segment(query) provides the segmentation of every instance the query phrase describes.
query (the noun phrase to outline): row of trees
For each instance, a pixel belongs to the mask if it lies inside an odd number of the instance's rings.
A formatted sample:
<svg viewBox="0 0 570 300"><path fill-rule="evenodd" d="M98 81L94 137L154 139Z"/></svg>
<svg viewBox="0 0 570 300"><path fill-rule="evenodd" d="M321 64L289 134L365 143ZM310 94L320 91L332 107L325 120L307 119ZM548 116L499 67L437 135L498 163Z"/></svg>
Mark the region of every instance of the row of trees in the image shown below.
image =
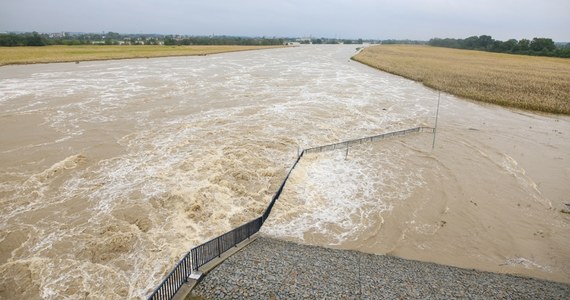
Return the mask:
<svg viewBox="0 0 570 300"><path fill-rule="evenodd" d="M166 36L164 39L164 45L265 45L283 45L284 41L283 39L273 38L253 38L241 37L223 36L207 37L203 36L193 37L177 38L173 36Z"/></svg>
<svg viewBox="0 0 570 300"><path fill-rule="evenodd" d="M410 40L400 40L390 39L386 40L364 39L361 38L357 39L346 39L328 38L322 37L320 38L310 38L300 39L295 40L303 44L361 44L365 43L372 44L426 44L426 41Z"/></svg>
<svg viewBox="0 0 570 300"><path fill-rule="evenodd" d="M308 40L301 41L301 44L307 44L309 43L316 44L361 44L365 42L363 39L356 39L354 40L350 39L346 39L326 38L322 37L320 38L316 38Z"/></svg>
<svg viewBox="0 0 570 300"><path fill-rule="evenodd" d="M457 39L447 38L443 39L439 38L434 38L428 41L428 45L442 47L462 49L477 50L504 53L547 56L562 57L570 57L570 43L557 46L551 38L533 38L532 40L524 39L519 40L513 39L505 41L496 40L488 35L482 35L480 36L473 36L463 39Z"/></svg>
<svg viewBox="0 0 570 300"><path fill-rule="evenodd" d="M58 45L79 45L102 44L112 45L126 42L130 44L159 44L158 36L156 35L143 36L127 35L121 35L117 33L110 32L106 34L40 34L36 32L31 33L15 34L0 34L0 46L35 46Z"/></svg>
<svg viewBox="0 0 570 300"><path fill-rule="evenodd" d="M389 39L387 40L383 40L382 39L381 44L400 44L419 45L423 45L427 43L425 41L413 40L401 40L393 39Z"/></svg>
<svg viewBox="0 0 570 300"><path fill-rule="evenodd" d="M143 45L282 45L286 42L290 42L299 41L299 39L291 38L286 39L280 38L258 38L227 36L194 36L156 35L137 35L127 34L127 35L110 32L103 34L40 34L33 32L34 33L16 34L0 34L0 46L33 46L56 45L88 45L95 44L116 45L120 44ZM308 38L300 40L301 44L337 44L342 43L346 44L379 43L383 41L358 39L352 40L348 39L324 38L313 39Z"/></svg>
<svg viewBox="0 0 570 300"><path fill-rule="evenodd" d="M83 45L98 44L115 45L120 44L143 45L243 45L282 45L285 40L274 38L253 38L241 37L221 36L209 37L205 36L197 37L185 37L169 35L135 35L129 34L125 35L112 32L104 34L61 34L53 35L34 33L14 34L0 34L0 46L34 46L57 45Z"/></svg>
<svg viewBox="0 0 570 300"><path fill-rule="evenodd" d="M116 45L120 44L141 45L254 45L281 45L287 42L298 42L302 44L361 44L365 43L376 44L425 44L425 41L407 40L341 39L335 38L305 38L301 39L295 38L260 38L225 36L190 36L147 34L121 34L113 32L108 32L103 34L91 33L76 33L40 34L34 31L33 33L9 34L0 34L0 46L33 46L56 45L88 45L95 44Z"/></svg>
<svg viewBox="0 0 570 300"><path fill-rule="evenodd" d="M13 34L0 34L0 46L43 46L47 44L45 36L44 38L36 32L32 34L19 35Z"/></svg>

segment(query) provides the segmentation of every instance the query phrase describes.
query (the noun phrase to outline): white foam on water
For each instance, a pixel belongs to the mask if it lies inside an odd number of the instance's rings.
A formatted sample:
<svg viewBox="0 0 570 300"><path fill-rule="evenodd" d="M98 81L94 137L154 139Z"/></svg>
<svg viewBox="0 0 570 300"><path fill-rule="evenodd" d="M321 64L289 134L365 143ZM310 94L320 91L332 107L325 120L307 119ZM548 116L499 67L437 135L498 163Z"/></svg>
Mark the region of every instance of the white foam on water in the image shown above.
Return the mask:
<svg viewBox="0 0 570 300"><path fill-rule="evenodd" d="M349 148L349 159L345 159L346 152L342 150L317 154L307 154L295 170L286 188L292 188L293 192L285 194L275 207L269 220L262 230L266 234L277 237L312 242L306 238L313 239L316 234L330 245L340 245L346 242L358 240L360 234L380 225L375 222L381 222L383 214L392 210L394 204L407 199L415 189L426 183L421 176L423 172L420 168L412 172L403 172L405 155L410 153L395 153L388 150L371 152L372 145L365 144ZM375 165L370 165L368 161L376 161Z"/></svg>
<svg viewBox="0 0 570 300"><path fill-rule="evenodd" d="M2 176L11 179L2 183L2 232L29 231L42 236L18 245L7 263L0 267L0 275L7 280L15 272L34 272L32 285L46 298L79 298L88 297L114 299L144 297L159 283L174 264L192 247L260 215L296 157L298 149L412 127L425 123L433 112L429 101L435 98L433 92L393 76L380 73L346 61L354 47L340 46L321 49L284 49L188 58L172 58L48 65L41 72L0 80L0 109L10 114L39 113L46 119L43 125L56 129L53 140L30 147L63 154L49 159L64 167L53 176L50 165L31 171L19 170L17 177L1 171ZM303 160L300 170L305 173L292 188L291 199L304 199L305 206L283 218L293 221L274 228L274 234L302 238L305 230L327 236L335 243L340 243L365 230L376 216L389 211L393 201L401 201L421 183L421 172L410 174L397 169L398 162L385 161L376 153L363 151L344 162L344 153L323 154L319 159ZM109 157L96 158L89 151L120 147ZM88 158L72 168L65 167L80 152ZM366 165L367 154L382 162L382 168ZM21 158L36 161L36 157Z"/></svg>
<svg viewBox="0 0 570 300"><path fill-rule="evenodd" d="M503 160L501 164L502 168L510 174L515 177L518 183L528 194L532 196L534 200L548 208L552 208L552 204L550 200L544 197L539 190L537 184L528 176L523 168L519 166L517 161L513 158L507 154L503 154Z"/></svg>
<svg viewBox="0 0 570 300"><path fill-rule="evenodd" d="M550 273L552 272L552 268L548 266L544 266L537 263L529 259L528 259L521 257L512 257L507 259L506 258L505 263L510 266L522 266L527 269L537 269Z"/></svg>
<svg viewBox="0 0 570 300"><path fill-rule="evenodd" d="M64 136L64 137L48 142L36 144L31 144L21 147L19 147L7 150L0 152L0 154L7 154L24 150L26 150L34 148L39 148L56 144L64 142L74 137L72 136Z"/></svg>

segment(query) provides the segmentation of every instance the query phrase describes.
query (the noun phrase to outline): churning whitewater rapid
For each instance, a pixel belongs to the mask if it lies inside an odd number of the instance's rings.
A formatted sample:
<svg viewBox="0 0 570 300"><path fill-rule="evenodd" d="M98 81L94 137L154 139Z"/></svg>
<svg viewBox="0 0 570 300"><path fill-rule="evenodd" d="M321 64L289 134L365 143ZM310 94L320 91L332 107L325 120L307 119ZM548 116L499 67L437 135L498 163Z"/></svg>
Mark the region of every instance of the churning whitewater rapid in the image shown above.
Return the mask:
<svg viewBox="0 0 570 300"><path fill-rule="evenodd" d="M194 246L259 216L295 159L299 149L413 127L433 125L438 93L410 80L380 72L349 60L355 52L355 45L297 47L206 56L0 67L0 213L0 299L102 298L107 299L141 298L149 294L184 253ZM570 195L570 118L540 115L472 103L443 94L436 150L431 150L431 134L418 134L353 148L345 161L344 151L306 155L296 170L262 231L268 235L306 243L338 247L501 272L510 272L570 282L570 216L559 211Z"/></svg>

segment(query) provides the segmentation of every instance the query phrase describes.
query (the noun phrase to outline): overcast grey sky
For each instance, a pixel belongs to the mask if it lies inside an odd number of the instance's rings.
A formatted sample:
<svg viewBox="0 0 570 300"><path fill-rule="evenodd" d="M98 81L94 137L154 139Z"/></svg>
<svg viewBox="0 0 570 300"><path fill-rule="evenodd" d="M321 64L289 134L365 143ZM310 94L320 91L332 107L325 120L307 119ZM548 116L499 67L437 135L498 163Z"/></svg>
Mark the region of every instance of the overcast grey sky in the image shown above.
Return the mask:
<svg viewBox="0 0 570 300"><path fill-rule="evenodd" d="M474 35L488 34L499 40L514 38L550 37L557 41L570 41L570 0L401 0L397 1L377 0L168 0L0 0L0 31L27 31L50 32L75 31L85 32L162 33L200 35L222 35L295 37L299 36L386 39L390 38L427 40L433 37L447 37L462 38Z"/></svg>

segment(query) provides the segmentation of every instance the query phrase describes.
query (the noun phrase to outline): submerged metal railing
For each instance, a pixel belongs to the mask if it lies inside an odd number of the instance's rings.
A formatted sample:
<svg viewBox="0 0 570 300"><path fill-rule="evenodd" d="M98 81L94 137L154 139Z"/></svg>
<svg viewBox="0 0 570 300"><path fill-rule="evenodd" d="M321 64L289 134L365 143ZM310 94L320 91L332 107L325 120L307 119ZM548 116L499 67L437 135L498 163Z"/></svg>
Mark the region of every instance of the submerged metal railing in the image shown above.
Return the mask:
<svg viewBox="0 0 570 300"><path fill-rule="evenodd" d="M322 152L325 151L330 151L340 149L344 149L349 146L359 144L381 140L391 137L396 136L400 136L418 132L428 132L433 133L434 129L430 127L416 127L414 128L386 133L378 135L346 141L341 142L327 145L310 148L303 150L305 154Z"/></svg>
<svg viewBox="0 0 570 300"><path fill-rule="evenodd" d="M303 156L304 154L335 150L336 149L344 149L352 145L381 140L394 136L399 136L417 132L434 132L434 128L428 127L417 127L415 128L393 132L357 139L302 150L268 205L262 216L255 219L215 238L191 249L177 264L171 272L166 277L163 281L153 292L148 299L153 300L171 299L185 282L187 281L192 271L199 271L199 268L211 261L250 237L259 231L261 227L268 218L275 203L280 196L290 175Z"/></svg>
<svg viewBox="0 0 570 300"><path fill-rule="evenodd" d="M262 218L262 224L267 220L274 205L276 201L280 196L289 177L291 173L298 163L302 157L304 153L304 149L298 156L295 162L290 169L277 191L272 198L268 206L264 212L261 218Z"/></svg>

